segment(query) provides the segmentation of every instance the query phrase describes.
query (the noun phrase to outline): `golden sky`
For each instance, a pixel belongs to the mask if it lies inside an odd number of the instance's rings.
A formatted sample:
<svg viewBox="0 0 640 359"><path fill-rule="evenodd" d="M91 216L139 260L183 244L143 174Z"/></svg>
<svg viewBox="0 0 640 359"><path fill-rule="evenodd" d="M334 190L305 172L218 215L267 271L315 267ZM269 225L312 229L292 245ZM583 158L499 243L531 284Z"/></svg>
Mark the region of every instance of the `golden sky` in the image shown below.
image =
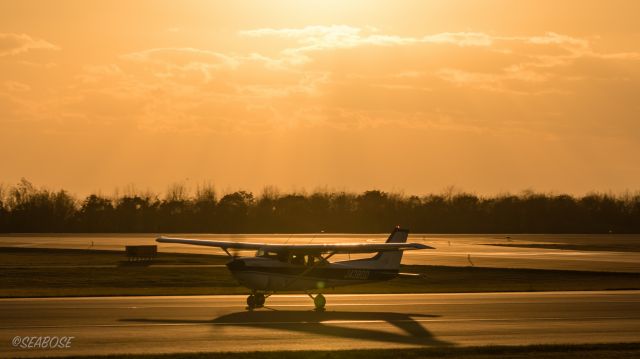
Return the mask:
<svg viewBox="0 0 640 359"><path fill-rule="evenodd" d="M266 184L285 190L343 189L357 191L374 188L416 194L438 192L449 186L484 194L530 189L581 194L592 190L609 191L639 190L640 178L640 1L552 1L548 0L498 1L326 1L19 1L0 1L0 183L13 184L23 176L38 185L67 189L79 194L136 184L137 188L162 191L174 181L193 186L207 180L221 190L247 189L259 192Z"/></svg>

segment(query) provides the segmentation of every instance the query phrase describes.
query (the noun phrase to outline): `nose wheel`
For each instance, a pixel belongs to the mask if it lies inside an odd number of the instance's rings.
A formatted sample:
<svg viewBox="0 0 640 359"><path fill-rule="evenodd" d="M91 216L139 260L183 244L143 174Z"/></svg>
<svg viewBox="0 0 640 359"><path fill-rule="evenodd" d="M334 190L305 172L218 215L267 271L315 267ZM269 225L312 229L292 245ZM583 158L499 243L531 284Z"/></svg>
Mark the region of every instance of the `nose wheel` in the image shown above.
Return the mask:
<svg viewBox="0 0 640 359"><path fill-rule="evenodd" d="M326 301L325 297L321 294L317 294L313 300L314 300L315 310L320 312L325 311L325 307Z"/></svg>

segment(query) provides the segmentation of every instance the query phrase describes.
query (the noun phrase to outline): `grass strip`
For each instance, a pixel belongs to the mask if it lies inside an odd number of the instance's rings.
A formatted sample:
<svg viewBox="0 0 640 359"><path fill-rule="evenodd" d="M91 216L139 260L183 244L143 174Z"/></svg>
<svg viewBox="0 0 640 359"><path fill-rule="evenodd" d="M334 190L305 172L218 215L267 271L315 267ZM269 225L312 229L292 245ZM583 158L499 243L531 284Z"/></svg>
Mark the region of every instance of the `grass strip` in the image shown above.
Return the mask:
<svg viewBox="0 0 640 359"><path fill-rule="evenodd" d="M533 358L540 359L557 359L578 358L582 359L601 358L608 358L615 359L640 357L640 343L612 343L610 344L557 344L514 346L485 346L463 347L395 349L340 350L336 351L282 351L260 352L224 352L202 353L158 354L89 356L72 356L66 358L83 359L89 358L120 359L172 359L176 358L189 359L217 359L221 358L274 359L304 358L309 359L335 359L352 358L356 359L399 358L411 359L416 358L479 359L498 357L502 358L525 359Z"/></svg>
<svg viewBox="0 0 640 359"><path fill-rule="evenodd" d="M0 273L0 297L106 296L135 295L203 295L248 293L248 289L240 287L225 267L130 267L126 266L106 268L4 268ZM594 272L555 270L488 268L478 267L412 266L403 266L402 271L420 273L421 277L399 278L389 281L334 288L326 288L325 293L423 293L480 292L584 290L623 290L640 289L640 273Z"/></svg>
<svg viewBox="0 0 640 359"><path fill-rule="evenodd" d="M10 248L0 248L0 297L110 296L143 295L192 295L245 294L249 289L239 286L226 267L208 266L225 263L229 258L213 255L160 253L154 263L172 266L152 266L127 265L123 252L94 250L26 248ZM640 289L640 273L606 272L476 267L427 266L401 266L401 272L417 273L421 276L403 277L389 281L334 288L326 288L325 293L429 293L582 290L607 290ZM205 265L200 267L189 265Z"/></svg>
<svg viewBox="0 0 640 359"><path fill-rule="evenodd" d="M44 248L0 247L0 268L14 266L63 266L76 265L80 266L91 265L120 265L126 263L128 260L124 251L106 250L76 249ZM171 253L159 252L152 264L225 264L228 260L228 256L224 255L195 254L179 253Z"/></svg>
<svg viewBox="0 0 640 359"><path fill-rule="evenodd" d="M585 251L603 251L626 252L640 252L640 246L636 245L629 245L619 244L613 245L601 244L581 244L549 243L487 243L483 245L491 246L508 247L523 248L546 249L562 250Z"/></svg>

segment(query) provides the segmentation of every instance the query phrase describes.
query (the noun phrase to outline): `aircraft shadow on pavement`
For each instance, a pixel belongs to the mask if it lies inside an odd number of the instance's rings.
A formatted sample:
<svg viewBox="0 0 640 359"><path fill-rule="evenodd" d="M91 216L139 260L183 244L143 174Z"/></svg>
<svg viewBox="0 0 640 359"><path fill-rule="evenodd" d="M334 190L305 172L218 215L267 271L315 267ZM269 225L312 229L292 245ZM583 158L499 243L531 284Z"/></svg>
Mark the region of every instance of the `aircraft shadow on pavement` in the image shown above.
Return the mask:
<svg viewBox="0 0 640 359"><path fill-rule="evenodd" d="M212 320L131 318L120 320L130 322L192 324L204 324L209 323L216 326L235 326L252 327L305 333L335 337L404 344L427 346L451 346L455 344L438 339L419 322L413 318L428 318L439 317L438 315L379 312L355 312L329 311L325 312L305 311L285 311L271 310L269 311L238 312L224 315ZM357 327L352 326L359 323L388 323L403 332Z"/></svg>

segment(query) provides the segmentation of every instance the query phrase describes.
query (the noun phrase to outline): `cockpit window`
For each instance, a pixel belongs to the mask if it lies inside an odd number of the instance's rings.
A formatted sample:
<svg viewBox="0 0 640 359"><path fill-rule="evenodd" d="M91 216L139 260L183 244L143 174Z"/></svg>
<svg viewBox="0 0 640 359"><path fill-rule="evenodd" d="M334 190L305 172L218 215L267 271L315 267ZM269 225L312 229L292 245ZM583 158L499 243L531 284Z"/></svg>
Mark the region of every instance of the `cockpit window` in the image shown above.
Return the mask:
<svg viewBox="0 0 640 359"><path fill-rule="evenodd" d="M255 256L258 257L277 258L278 258L278 254L274 252L272 252L266 251L262 249L258 249Z"/></svg>
<svg viewBox="0 0 640 359"><path fill-rule="evenodd" d="M314 255L297 253L279 252L271 252L260 249L256 251L255 257L261 257L275 259L279 261L296 265L305 266L315 266L324 264L321 258Z"/></svg>
<svg viewBox="0 0 640 359"><path fill-rule="evenodd" d="M305 259L304 255L300 254L292 254L291 257L291 264L298 265L305 265Z"/></svg>

